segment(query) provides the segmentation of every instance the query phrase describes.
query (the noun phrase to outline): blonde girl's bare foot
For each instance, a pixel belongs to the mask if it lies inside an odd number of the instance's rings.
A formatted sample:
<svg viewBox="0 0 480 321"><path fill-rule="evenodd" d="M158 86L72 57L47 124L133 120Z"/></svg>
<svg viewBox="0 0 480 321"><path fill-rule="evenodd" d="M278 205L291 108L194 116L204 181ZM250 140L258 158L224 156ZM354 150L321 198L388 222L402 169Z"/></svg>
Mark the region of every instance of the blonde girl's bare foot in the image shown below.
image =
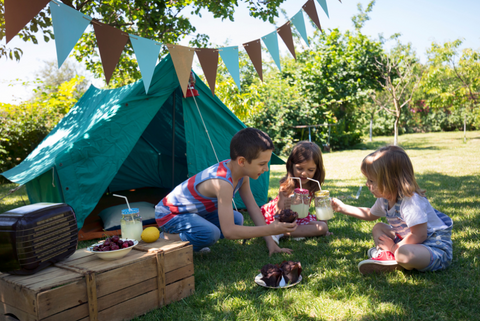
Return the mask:
<svg viewBox="0 0 480 321"><path fill-rule="evenodd" d="M327 231L325 235L326 236L334 235L333 234L333 232Z"/></svg>

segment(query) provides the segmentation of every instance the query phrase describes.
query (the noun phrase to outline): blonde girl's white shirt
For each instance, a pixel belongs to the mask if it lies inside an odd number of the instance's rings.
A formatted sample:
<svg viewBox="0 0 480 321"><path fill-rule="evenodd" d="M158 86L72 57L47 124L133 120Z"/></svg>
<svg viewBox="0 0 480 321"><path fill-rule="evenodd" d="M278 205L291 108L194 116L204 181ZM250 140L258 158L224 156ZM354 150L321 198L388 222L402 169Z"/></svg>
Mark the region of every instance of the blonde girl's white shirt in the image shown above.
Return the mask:
<svg viewBox="0 0 480 321"><path fill-rule="evenodd" d="M411 197L406 197L401 200L400 209L400 217L406 223L408 227L414 226L420 224L427 223L427 232L429 235L439 230L448 228L443 221L438 217L433 208L427 199L428 198L423 197L416 193ZM371 214L381 217L386 217L385 202L383 198L378 198L370 210ZM390 217L395 214L395 205L387 211Z"/></svg>

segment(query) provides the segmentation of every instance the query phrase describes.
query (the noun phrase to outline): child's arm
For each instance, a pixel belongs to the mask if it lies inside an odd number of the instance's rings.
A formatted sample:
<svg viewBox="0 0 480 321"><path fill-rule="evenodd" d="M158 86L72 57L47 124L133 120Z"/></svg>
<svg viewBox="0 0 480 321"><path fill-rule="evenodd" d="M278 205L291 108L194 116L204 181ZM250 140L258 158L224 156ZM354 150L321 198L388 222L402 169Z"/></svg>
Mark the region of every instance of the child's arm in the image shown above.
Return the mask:
<svg viewBox="0 0 480 321"><path fill-rule="evenodd" d="M380 236L379 239L381 241L378 245L380 249L391 251L393 254L401 246L405 244L420 244L424 242L428 237L427 228L427 223L423 223L410 227L410 233L405 236L402 241L395 244L393 240L389 237L385 235Z"/></svg>
<svg viewBox="0 0 480 321"><path fill-rule="evenodd" d="M250 190L250 186L244 182L239 191L252 219L257 226L243 226L235 225L233 216L232 201L233 187L227 182L217 179L212 179L202 183L199 192L203 195L211 197L216 197L218 201L218 212L220 227L225 238L230 239L244 239L288 233L293 232L296 228L296 223L280 223L274 224L266 225L262 214L256 203ZM245 191L247 188L250 196Z"/></svg>
<svg viewBox="0 0 480 321"><path fill-rule="evenodd" d="M331 203L332 208L335 212L339 212L359 219L369 221L377 220L380 217L370 213L370 208L362 207L356 207L344 204L343 202L338 199L334 198L332 198Z"/></svg>

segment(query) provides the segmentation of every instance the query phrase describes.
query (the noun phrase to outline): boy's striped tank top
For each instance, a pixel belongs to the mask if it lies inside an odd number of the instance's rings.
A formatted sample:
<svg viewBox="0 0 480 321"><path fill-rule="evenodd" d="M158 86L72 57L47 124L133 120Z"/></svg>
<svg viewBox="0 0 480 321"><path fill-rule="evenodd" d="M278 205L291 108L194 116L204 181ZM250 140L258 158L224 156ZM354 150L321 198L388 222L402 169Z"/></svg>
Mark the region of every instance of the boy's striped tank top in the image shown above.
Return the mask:
<svg viewBox="0 0 480 321"><path fill-rule="evenodd" d="M155 210L155 216L157 224L161 227L177 215L188 214L197 214L202 216L218 210L218 199L214 198L206 197L200 194L197 189L198 184L210 179L219 179L227 181L233 187L233 180L231 171L226 165L231 160L224 160L202 171L188 179L179 185L156 205ZM238 183L233 193L232 198L243 184L243 178L241 178Z"/></svg>

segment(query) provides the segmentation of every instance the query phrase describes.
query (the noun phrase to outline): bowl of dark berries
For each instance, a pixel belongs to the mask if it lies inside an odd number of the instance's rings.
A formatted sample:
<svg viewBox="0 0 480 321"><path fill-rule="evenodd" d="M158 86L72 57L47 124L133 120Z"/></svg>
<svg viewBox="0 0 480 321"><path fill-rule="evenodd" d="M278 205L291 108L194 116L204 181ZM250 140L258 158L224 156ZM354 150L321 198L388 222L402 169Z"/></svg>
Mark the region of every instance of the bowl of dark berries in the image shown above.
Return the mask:
<svg viewBox="0 0 480 321"><path fill-rule="evenodd" d="M94 254L101 259L106 260L114 260L119 259L125 256L138 244L138 240L128 239L123 239L116 236L112 236L103 241L101 241L88 247L86 250Z"/></svg>

